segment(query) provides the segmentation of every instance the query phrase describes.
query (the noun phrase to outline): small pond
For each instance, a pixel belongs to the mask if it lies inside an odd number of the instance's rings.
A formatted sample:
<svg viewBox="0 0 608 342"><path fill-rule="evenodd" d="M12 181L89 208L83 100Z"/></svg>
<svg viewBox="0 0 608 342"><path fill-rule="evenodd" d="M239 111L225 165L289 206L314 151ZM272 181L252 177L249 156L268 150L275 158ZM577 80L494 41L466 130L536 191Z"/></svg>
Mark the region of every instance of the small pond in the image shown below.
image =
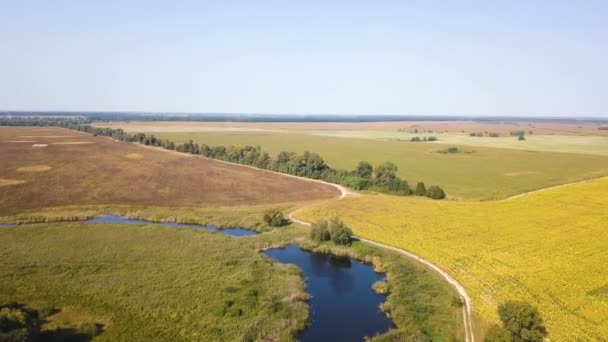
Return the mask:
<svg viewBox="0 0 608 342"><path fill-rule="evenodd" d="M239 228L228 228L220 229L213 226L209 226L193 224L186 224L171 222L155 222L137 219L131 219L118 216L108 215L99 215L84 222L89 223L101 223L124 224L137 224L141 225L146 224L158 224L164 226L184 228L202 229L203 230L225 234L236 237L256 235L257 231Z"/></svg>
<svg viewBox="0 0 608 342"><path fill-rule="evenodd" d="M306 280L306 290L311 296L309 326L297 336L299 341L363 341L364 337L386 332L394 326L390 319L380 311L379 306L386 298L382 295L376 294L372 289L372 284L379 280L383 280L384 276L373 271L372 267L356 260L305 251L294 245L281 249L271 249L264 252L265 255L282 263L294 264L301 269Z"/></svg>

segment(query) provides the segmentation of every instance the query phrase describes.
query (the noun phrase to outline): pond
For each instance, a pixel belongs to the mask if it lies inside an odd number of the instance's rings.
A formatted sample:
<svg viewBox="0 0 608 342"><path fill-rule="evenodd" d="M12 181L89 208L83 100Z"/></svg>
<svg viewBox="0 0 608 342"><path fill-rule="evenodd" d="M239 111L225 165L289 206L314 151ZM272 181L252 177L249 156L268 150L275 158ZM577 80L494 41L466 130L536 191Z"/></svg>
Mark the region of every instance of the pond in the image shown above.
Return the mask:
<svg viewBox="0 0 608 342"><path fill-rule="evenodd" d="M271 249L264 252L265 255L282 263L294 264L301 269L306 280L306 290L311 296L309 326L297 336L299 341L363 341L365 336L372 336L386 332L394 326L391 320L379 310L379 305L385 301L385 297L374 292L371 285L379 280L383 280L384 276L373 271L372 267L356 260L305 251L294 245L281 249Z"/></svg>
<svg viewBox="0 0 608 342"><path fill-rule="evenodd" d="M226 228L220 229L213 226L209 226L193 224L186 224L171 222L155 222L137 219L130 219L119 216L107 215L99 215L84 222L89 223L101 223L124 224L158 224L164 226L183 228L187 228L200 229L212 232L215 232L237 237L256 235L256 231L240 228Z"/></svg>

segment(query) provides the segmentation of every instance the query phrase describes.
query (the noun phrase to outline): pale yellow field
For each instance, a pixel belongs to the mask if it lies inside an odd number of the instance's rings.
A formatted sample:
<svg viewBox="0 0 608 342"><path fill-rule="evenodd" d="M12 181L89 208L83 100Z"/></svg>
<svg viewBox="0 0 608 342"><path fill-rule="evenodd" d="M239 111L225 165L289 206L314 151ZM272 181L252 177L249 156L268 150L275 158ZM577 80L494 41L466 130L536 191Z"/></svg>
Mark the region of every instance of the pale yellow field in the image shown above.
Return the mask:
<svg viewBox="0 0 608 342"><path fill-rule="evenodd" d="M302 209L295 214L297 218L314 221L318 217L338 215L360 236L409 250L432 261L447 271L462 283L473 299L474 310L486 324L497 321L496 308L498 304L511 299L523 299L537 305L545 319L550 338L555 341L600 340L608 335L608 181L604 179L544 191L509 200L490 202L471 202L437 201L381 195L367 195L349 198Z"/></svg>

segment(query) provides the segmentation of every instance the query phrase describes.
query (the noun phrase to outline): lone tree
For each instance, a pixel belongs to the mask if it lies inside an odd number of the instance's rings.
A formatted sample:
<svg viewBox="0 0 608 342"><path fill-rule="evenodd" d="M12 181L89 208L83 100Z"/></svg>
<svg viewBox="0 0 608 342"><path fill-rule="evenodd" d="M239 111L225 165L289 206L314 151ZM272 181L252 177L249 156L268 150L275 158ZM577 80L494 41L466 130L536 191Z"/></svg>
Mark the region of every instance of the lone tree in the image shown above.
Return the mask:
<svg viewBox="0 0 608 342"><path fill-rule="evenodd" d="M505 329L510 332L512 341L517 342L541 342L547 334L546 329L543 324L543 320L537 308L528 303L520 301L509 301L498 306L498 313Z"/></svg>
<svg viewBox="0 0 608 342"><path fill-rule="evenodd" d="M426 192L426 196L432 199L436 199L436 200L445 198L445 193L443 189L441 187L433 185L428 188Z"/></svg>
<svg viewBox="0 0 608 342"><path fill-rule="evenodd" d="M269 226L273 227L277 227L285 225L289 222L285 219L282 212L280 210L276 209L275 210L264 213L264 217L263 218L265 223Z"/></svg>
<svg viewBox="0 0 608 342"><path fill-rule="evenodd" d="M426 196L427 192L427 190L425 184L422 182L418 182L416 187L415 194L417 196Z"/></svg>
<svg viewBox="0 0 608 342"><path fill-rule="evenodd" d="M368 179L372 179L371 178L373 171L373 167L370 163L365 161L360 161L362 162L359 162L355 170L356 175L362 178Z"/></svg>

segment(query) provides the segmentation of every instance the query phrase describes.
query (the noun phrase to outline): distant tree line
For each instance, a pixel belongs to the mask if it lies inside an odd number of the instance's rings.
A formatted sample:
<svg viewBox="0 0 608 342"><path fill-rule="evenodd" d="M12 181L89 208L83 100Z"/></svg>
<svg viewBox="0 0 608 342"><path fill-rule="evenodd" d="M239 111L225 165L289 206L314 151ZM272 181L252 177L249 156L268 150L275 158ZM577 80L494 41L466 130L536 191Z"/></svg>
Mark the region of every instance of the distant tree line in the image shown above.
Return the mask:
<svg viewBox="0 0 608 342"><path fill-rule="evenodd" d="M413 137L409 140L413 142L430 141L438 141L438 138L434 136L429 136L427 137L425 136L421 138L419 136L415 136Z"/></svg>
<svg viewBox="0 0 608 342"><path fill-rule="evenodd" d="M134 142L180 152L194 154L225 161L307 178L322 180L332 183L339 184L358 190L369 190L406 196L414 194L407 181L397 176L398 167L393 162L385 162L374 167L370 163L363 161L358 164L354 170L335 169L330 167L319 154L306 151L302 154L282 151L273 158L259 146L211 146L190 141L179 144L167 139L160 139L152 135L147 135L143 133L128 133L121 129L94 127L90 125L82 119L48 118L32 118L22 117L17 120L20 126L58 126L91 134L95 136L105 136L114 139L127 142ZM433 190L432 196L427 193L428 198L441 199L445 197L444 191L438 186L433 186L428 188ZM13 125L11 119L0 119L0 126Z"/></svg>

